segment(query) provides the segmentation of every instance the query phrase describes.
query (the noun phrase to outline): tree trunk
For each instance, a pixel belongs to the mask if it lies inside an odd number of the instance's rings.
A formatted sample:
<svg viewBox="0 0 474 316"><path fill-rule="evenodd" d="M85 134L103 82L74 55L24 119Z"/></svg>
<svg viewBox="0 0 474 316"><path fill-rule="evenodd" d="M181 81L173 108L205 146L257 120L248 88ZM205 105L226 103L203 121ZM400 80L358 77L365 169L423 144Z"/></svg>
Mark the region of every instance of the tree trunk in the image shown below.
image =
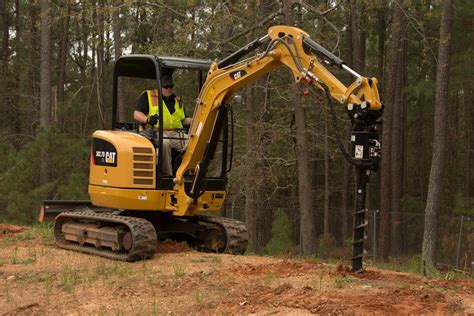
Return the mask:
<svg viewBox="0 0 474 316"><path fill-rule="evenodd" d="M348 218L350 213L350 192L351 188L350 184L351 180L351 173L353 169L350 163L343 159L343 177L340 214L341 218L341 231L340 242L341 246L344 246L345 242L349 235L349 231ZM352 18L353 15L351 10L350 1L347 1L345 6L346 10L345 14L347 21L348 26L346 36L346 44L348 48L345 58L346 63L349 67L353 67L353 57L354 53L353 46L353 39ZM350 136L352 131L352 127L350 123L348 123L346 129L346 139L350 139Z"/></svg>
<svg viewBox="0 0 474 316"><path fill-rule="evenodd" d="M363 20L365 3L364 4L364 0L353 0L350 4L351 20L350 20L352 32L352 46L354 50L353 59L353 64L354 68L357 72L362 73L364 69L365 61L365 44L366 38L365 29L361 25Z"/></svg>
<svg viewBox="0 0 474 316"><path fill-rule="evenodd" d="M402 169L403 153L401 148L403 139L402 122L404 108L403 99L403 92L405 72L405 65L404 61L405 51L405 40L401 40L400 54L398 54L398 75L396 79L394 108L393 108L394 112L392 126L392 137L391 160L391 210L392 214L391 227L391 234L390 243L392 256L396 256L400 255L402 237L401 228L402 217L400 213L400 201L402 194L403 173Z"/></svg>
<svg viewBox="0 0 474 316"><path fill-rule="evenodd" d="M96 82L97 104L98 108L99 120L99 128L101 129L105 128L106 124L106 114L104 109L105 97L104 88L105 77L104 70L105 66L104 55L104 31L104 11L105 7L104 4L104 0L98 0L99 6L98 10L95 10L97 19L96 21L97 25L98 44L96 49L97 57Z"/></svg>
<svg viewBox="0 0 474 316"><path fill-rule="evenodd" d="M271 225L273 218L272 210L266 213L262 200L265 188L262 180L266 171L266 167L263 162L265 158L265 132L264 127L269 118L267 111L268 103L268 87L269 81L267 76L263 76L246 88L246 106L247 118L245 130L247 152L246 156L248 160L246 164L245 212L245 222L249 231L249 252L260 253L266 243L271 237ZM268 1L253 1L248 2L252 11L251 19L257 24L259 14L267 15L269 8ZM226 28L227 36L230 37L235 27L234 23L230 23ZM254 32L250 32L247 37L247 41L253 40L258 34Z"/></svg>
<svg viewBox="0 0 474 316"><path fill-rule="evenodd" d="M120 10L120 6L122 3L122 1L117 1L116 5L113 9L112 18L114 44L115 60L117 60L122 54L122 49L121 33L120 16L119 17ZM126 107L124 103L124 92L121 85L121 78L119 78L118 86L119 88L117 98L118 120L125 123L127 113L126 112Z"/></svg>
<svg viewBox="0 0 474 316"><path fill-rule="evenodd" d="M258 209L256 185L256 163L257 157L255 127L255 109L256 107L254 86L253 84L246 87L245 92L245 105L247 116L245 132L248 164L246 170L245 204L244 208L245 222L249 235L249 241L247 251L250 253L257 253L257 239L258 231L257 227Z"/></svg>
<svg viewBox="0 0 474 316"><path fill-rule="evenodd" d="M50 24L51 20L50 9L50 3L46 0L40 0L41 14L41 31L40 70L41 74L40 91L40 128L45 129L49 128L51 123L51 31ZM41 184L46 184L49 180L49 171L50 161L49 156L45 147L43 147L41 153L41 167L40 174Z"/></svg>
<svg viewBox="0 0 474 316"><path fill-rule="evenodd" d="M8 11L7 12L6 0L1 0L0 3L0 14L2 18L2 24L3 29L2 34L2 44L1 46L2 50L1 54L2 62L2 74L6 74L8 67L9 58L10 54L9 45L9 35L10 19Z"/></svg>
<svg viewBox="0 0 474 316"><path fill-rule="evenodd" d="M329 124L328 119L325 119L325 134L324 151L325 149L324 158L325 171L324 173L325 177L324 184L324 231L323 229L324 238L326 242L330 240L330 189L329 185L330 173L330 157L329 153L330 149L329 150L328 129Z"/></svg>
<svg viewBox="0 0 474 316"><path fill-rule="evenodd" d="M346 40L347 50L346 59L345 61L349 67L353 68L354 67L354 63L353 62L354 59L353 54L354 56L353 35L354 32L353 27L353 21L352 23L354 13L353 13L352 9L351 0L346 0L346 4L345 6L346 10L345 14L347 21Z"/></svg>
<svg viewBox="0 0 474 316"><path fill-rule="evenodd" d="M63 30L60 49L59 64L59 76L58 81L57 100L57 104L60 106L64 103L64 97L65 73L66 67L69 39L68 40L69 32L69 27L71 11L71 6L68 0L65 5L66 5L66 12L63 18Z"/></svg>
<svg viewBox="0 0 474 316"><path fill-rule="evenodd" d="M395 3L393 14L392 37L392 46L390 50L387 84L384 98L386 106L384 113L382 140L381 178L380 193L380 217L379 242L379 254L378 258L383 261L388 261L390 246L390 235L391 187L391 168L392 126L393 116L395 112L394 105L397 76L399 76L398 70L398 58L402 32L402 17L403 13L401 7L404 3Z"/></svg>
<svg viewBox="0 0 474 316"><path fill-rule="evenodd" d="M467 115L466 116L466 122L468 127L467 134L467 142L468 146L467 163L466 192L468 198L474 197L474 146L474 108L472 105L473 96L472 98L472 90L464 89L468 92L465 98L465 107Z"/></svg>
<svg viewBox="0 0 474 316"><path fill-rule="evenodd" d="M382 4L377 10L377 28L378 32L377 35L378 40L377 47L377 66L376 75L382 87L383 85L384 70L385 52L385 47L386 27L386 23L385 10Z"/></svg>
<svg viewBox="0 0 474 316"><path fill-rule="evenodd" d="M292 98L290 102L294 107L296 130L296 151L298 175L299 202L301 210L300 225L301 243L302 255L306 256L316 254L316 231L314 215L314 211L312 190L311 167L309 157L309 151L306 133L306 125L305 114L300 95L302 95L294 83L291 85L291 92ZM284 0L283 5L284 18L287 25L294 25L294 20L292 14L292 1Z"/></svg>
<svg viewBox="0 0 474 316"><path fill-rule="evenodd" d="M451 0L444 0L442 7L440 26L440 42L439 46L436 79L433 148L432 159L428 191L425 213L425 222L423 240L422 255L425 271L434 267L436 258L437 226L437 215L441 205L441 197L443 190L443 172L445 163L447 138L447 112L449 80L449 54L451 43L451 33L453 9Z"/></svg>
<svg viewBox="0 0 474 316"><path fill-rule="evenodd" d="M0 88L0 96L2 99L1 112L8 115L3 115L0 119L0 127L9 126L11 118L9 116L10 110L9 110L12 106L9 101L10 101L8 87L9 83L7 78L9 78L8 71L9 60L10 56L9 41L9 35L10 19L6 4L7 0L0 0L0 13L2 20L2 29L3 27L2 35L1 52L1 56L2 62L0 70L0 74L5 81Z"/></svg>

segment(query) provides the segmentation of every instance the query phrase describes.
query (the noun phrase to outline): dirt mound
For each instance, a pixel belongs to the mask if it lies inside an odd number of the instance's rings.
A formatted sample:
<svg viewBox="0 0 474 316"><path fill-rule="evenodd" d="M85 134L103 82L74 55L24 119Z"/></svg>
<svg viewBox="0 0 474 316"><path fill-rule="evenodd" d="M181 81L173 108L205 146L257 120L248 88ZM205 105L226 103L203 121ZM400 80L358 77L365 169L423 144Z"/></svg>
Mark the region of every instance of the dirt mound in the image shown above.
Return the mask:
<svg viewBox="0 0 474 316"><path fill-rule="evenodd" d="M160 253L176 253L190 251L192 250L186 242L179 242L171 240L165 240L163 241L158 241L157 244L157 252Z"/></svg>
<svg viewBox="0 0 474 316"><path fill-rule="evenodd" d="M28 230L31 228L25 227L14 225L4 224L0 224L0 238L9 237L26 230Z"/></svg>

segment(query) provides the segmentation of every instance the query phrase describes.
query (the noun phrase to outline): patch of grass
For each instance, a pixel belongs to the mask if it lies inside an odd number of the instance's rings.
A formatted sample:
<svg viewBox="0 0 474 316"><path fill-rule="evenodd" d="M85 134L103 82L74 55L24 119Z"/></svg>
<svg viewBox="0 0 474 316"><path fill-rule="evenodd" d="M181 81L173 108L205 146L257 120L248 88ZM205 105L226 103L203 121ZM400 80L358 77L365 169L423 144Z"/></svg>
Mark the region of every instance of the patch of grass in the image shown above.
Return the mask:
<svg viewBox="0 0 474 316"><path fill-rule="evenodd" d="M10 262L13 264L17 264L18 260L18 249L16 246L12 251L12 253L10 257Z"/></svg>
<svg viewBox="0 0 474 316"><path fill-rule="evenodd" d="M341 288L345 285L344 284L352 283L353 281L353 279L345 277L341 277L343 278L336 278L335 282L336 284L336 288Z"/></svg>
<svg viewBox="0 0 474 316"><path fill-rule="evenodd" d="M119 316L123 316L127 315L126 309L125 311L122 307L120 307L116 309L115 314L115 315Z"/></svg>
<svg viewBox="0 0 474 316"><path fill-rule="evenodd" d="M268 271L266 274L266 279L269 281L271 281L279 278L279 276L271 271Z"/></svg>
<svg viewBox="0 0 474 316"><path fill-rule="evenodd" d="M444 277L443 278L448 281L451 281L457 279L464 279L469 277L469 275L463 273L458 271L447 271L444 275Z"/></svg>
<svg viewBox="0 0 474 316"><path fill-rule="evenodd" d="M26 231L22 232L21 232L11 236L8 236L4 238L0 239L0 243L12 243L25 241L34 239L35 238L33 234L32 235L31 230Z"/></svg>
<svg viewBox="0 0 474 316"><path fill-rule="evenodd" d="M12 251L12 253L10 257L10 263L13 264L28 264L36 262L36 249L28 248L28 257L26 258L20 258L18 254L18 249L16 246Z"/></svg>
<svg viewBox="0 0 474 316"><path fill-rule="evenodd" d="M176 265L173 265L174 274L176 279L179 279L185 276L184 268L180 266Z"/></svg>
<svg viewBox="0 0 474 316"><path fill-rule="evenodd" d="M42 222L44 223L38 223L33 226L32 230L35 235L40 237L44 243L49 245L54 243L53 228L53 223L51 222L46 222L48 223Z"/></svg>
<svg viewBox="0 0 474 316"><path fill-rule="evenodd" d="M154 315L158 315L158 310L157 306L156 301L154 301L151 306L151 314Z"/></svg>
<svg viewBox="0 0 474 316"><path fill-rule="evenodd" d="M211 259L211 261L213 264L220 265L222 264L222 257L218 256L212 256Z"/></svg>
<svg viewBox="0 0 474 316"><path fill-rule="evenodd" d="M75 286L79 283L80 279L79 273L79 269L72 268L67 265L65 265L59 276L60 285L63 289L65 291L70 294L74 292Z"/></svg>
<svg viewBox="0 0 474 316"><path fill-rule="evenodd" d="M105 277L106 279L112 276L125 276L131 273L131 268L127 265L121 265L116 262L112 263L113 264L108 264L101 262L100 262L96 264L94 272L95 272L95 276L100 277Z"/></svg>
<svg viewBox="0 0 474 316"><path fill-rule="evenodd" d="M392 260L387 263L382 263L376 264L377 267L383 269L395 271L399 272L403 272L420 275L423 275L423 269L422 260L421 256L414 256L403 262Z"/></svg>
<svg viewBox="0 0 474 316"><path fill-rule="evenodd" d="M101 304L99 308L98 315L101 316L105 316L107 314L107 310L105 306Z"/></svg>
<svg viewBox="0 0 474 316"><path fill-rule="evenodd" d="M195 293L195 298L198 305L201 305L202 303L202 298L201 294L199 290L196 290Z"/></svg>
<svg viewBox="0 0 474 316"><path fill-rule="evenodd" d="M46 301L48 305L50 302L51 295L52 291L52 285L49 277L48 276L45 280L44 286L46 291Z"/></svg>
<svg viewBox="0 0 474 316"><path fill-rule="evenodd" d="M216 255L211 256L207 255L201 257L196 259L192 259L191 262L195 263L199 263L210 262L213 264L217 265L221 265L222 263L222 259L220 256Z"/></svg>
<svg viewBox="0 0 474 316"><path fill-rule="evenodd" d="M52 244L54 240L52 229L52 223L37 223L30 229L4 238L0 239L0 243L10 243L26 241L36 239L38 238L42 240L44 244Z"/></svg>
<svg viewBox="0 0 474 316"><path fill-rule="evenodd" d="M5 289L5 294L7 303L9 303L13 300L12 299L9 289L9 285L7 284L6 284Z"/></svg>

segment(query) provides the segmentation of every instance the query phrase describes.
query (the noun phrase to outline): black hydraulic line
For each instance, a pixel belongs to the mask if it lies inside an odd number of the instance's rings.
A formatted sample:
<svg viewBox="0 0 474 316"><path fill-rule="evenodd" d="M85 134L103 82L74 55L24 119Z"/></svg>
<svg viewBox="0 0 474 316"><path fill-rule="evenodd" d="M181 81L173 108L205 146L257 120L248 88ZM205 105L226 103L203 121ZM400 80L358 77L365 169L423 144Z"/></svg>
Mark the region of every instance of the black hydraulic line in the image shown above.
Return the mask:
<svg viewBox="0 0 474 316"><path fill-rule="evenodd" d="M232 106L229 106L230 115L231 125L231 138L230 151L230 155L229 164L227 170L227 172L230 172L232 168L233 157L234 139L234 121L233 110Z"/></svg>
<svg viewBox="0 0 474 316"><path fill-rule="evenodd" d="M322 46L314 41L310 38L304 35L303 40L303 44L304 48L308 49L315 52L316 53L324 56L329 59L329 60L340 68L341 68L344 63L344 61Z"/></svg>
<svg viewBox="0 0 474 316"><path fill-rule="evenodd" d="M225 104L224 106L226 110L226 114L224 117L222 137L223 135L223 141L222 139L223 145L222 155L221 176L225 177L227 172L227 168L228 150L228 142L229 144L228 137L228 128L229 130L228 121L228 117L229 105Z"/></svg>
<svg viewBox="0 0 474 316"><path fill-rule="evenodd" d="M255 50L256 49L266 41L268 39L265 37L263 38L254 40L225 58L221 60L218 64L218 68L221 69L235 63L241 58L250 52Z"/></svg>

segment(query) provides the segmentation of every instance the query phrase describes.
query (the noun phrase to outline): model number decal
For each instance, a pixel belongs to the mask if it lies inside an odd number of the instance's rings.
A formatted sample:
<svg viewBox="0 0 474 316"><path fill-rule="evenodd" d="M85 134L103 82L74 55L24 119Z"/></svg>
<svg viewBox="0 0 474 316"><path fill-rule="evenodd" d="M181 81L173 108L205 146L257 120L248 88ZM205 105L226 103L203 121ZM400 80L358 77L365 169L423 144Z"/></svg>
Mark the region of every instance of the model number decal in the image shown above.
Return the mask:
<svg viewBox="0 0 474 316"><path fill-rule="evenodd" d="M118 156L117 151L114 145L107 141L99 138L94 138L92 145L92 154L93 152L92 158L95 165L103 166L116 167L118 162Z"/></svg>
<svg viewBox="0 0 474 316"><path fill-rule="evenodd" d="M101 158L105 158L105 162L111 164L115 163L116 152L98 151L96 151L96 157Z"/></svg>

